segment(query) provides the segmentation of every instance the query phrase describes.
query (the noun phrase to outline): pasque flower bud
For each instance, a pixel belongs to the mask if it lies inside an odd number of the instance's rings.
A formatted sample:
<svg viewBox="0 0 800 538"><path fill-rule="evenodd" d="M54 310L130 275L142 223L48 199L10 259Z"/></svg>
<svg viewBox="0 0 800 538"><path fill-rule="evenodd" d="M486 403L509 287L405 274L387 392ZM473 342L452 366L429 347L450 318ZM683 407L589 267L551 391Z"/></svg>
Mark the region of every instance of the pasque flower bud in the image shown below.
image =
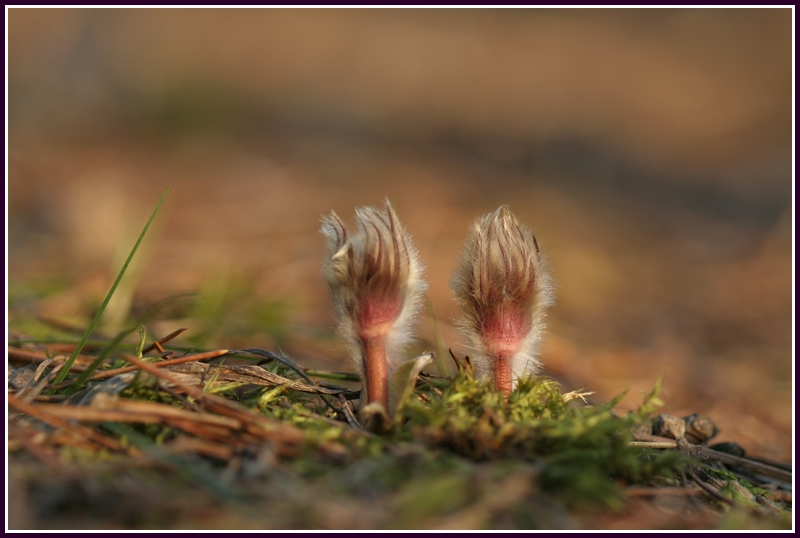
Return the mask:
<svg viewBox="0 0 800 538"><path fill-rule="evenodd" d="M382 208L362 207L356 209L356 226L351 232L334 212L323 218L321 232L326 236L328 251L322 269L329 286L339 324L339 332L346 339L356 367L362 380L361 412L368 406L380 405L387 416L391 416L397 403L397 395L405 385L395 389L390 386L392 373L403 363L402 348L412 339L412 324L421 304L426 285L422 280L423 268L410 238L388 202Z"/></svg>
<svg viewBox="0 0 800 538"><path fill-rule="evenodd" d="M519 378L535 374L540 364L538 354L543 334L545 309L553 303L552 284L535 238L527 228L521 225L505 205L480 218L473 225L453 279L453 288L463 313L458 323L474 352L472 359L476 376L488 378L504 395L510 393Z"/></svg>

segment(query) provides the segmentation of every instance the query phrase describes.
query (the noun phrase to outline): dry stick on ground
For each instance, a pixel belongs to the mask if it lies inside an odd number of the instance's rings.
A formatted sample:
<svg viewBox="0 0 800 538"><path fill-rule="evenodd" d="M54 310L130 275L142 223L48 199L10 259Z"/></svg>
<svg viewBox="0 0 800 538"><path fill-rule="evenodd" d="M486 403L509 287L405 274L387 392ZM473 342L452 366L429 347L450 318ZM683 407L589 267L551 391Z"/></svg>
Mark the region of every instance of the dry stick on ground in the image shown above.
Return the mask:
<svg viewBox="0 0 800 538"><path fill-rule="evenodd" d="M167 445L172 452L181 453L191 453L216 458L220 460L226 461L233 457L234 453L233 449L228 444L224 444L184 435L181 435Z"/></svg>
<svg viewBox="0 0 800 538"><path fill-rule="evenodd" d="M63 402L69 398L64 395L42 395L40 394L32 400L41 403L56 403Z"/></svg>
<svg viewBox="0 0 800 538"><path fill-rule="evenodd" d="M117 442L83 426L69 424L63 419L99 422L124 422L167 423L196 435L221 441L232 442L231 433L240 430L252 443L268 439L282 443L285 453L295 453L294 447L302 442L302 433L296 428L255 415L239 405L222 398L205 393L200 389L186 385L166 374L159 371L159 367L217 357L226 354L228 350L218 350L154 364L150 364L132 356L127 359L135 365L103 373L115 375L136 370L144 370L177 386L195 400L204 402L207 406L216 410L219 414L186 411L165 405L146 402L110 400L103 402L105 408L55 405L30 406L9 394L9 404L56 427L74 431L109 448L119 449Z"/></svg>
<svg viewBox="0 0 800 538"><path fill-rule="evenodd" d="M159 349L159 353L165 351L160 347L164 344L175 338L182 333L188 329L186 328L180 328L175 331L154 342L150 345L146 347L142 350L142 354L148 353L154 349Z"/></svg>
<svg viewBox="0 0 800 538"><path fill-rule="evenodd" d="M220 357L229 353L226 349L212 351L166 360L151 364L157 368L163 368L169 366L190 362L196 362ZM136 365L98 372L90 377L87 382L106 379L117 375L139 370ZM69 380L48 387L55 390L72 384L73 380ZM130 355L124 358L130 362Z"/></svg>
<svg viewBox="0 0 800 538"><path fill-rule="evenodd" d="M632 447L648 448L657 449L671 449L677 447L677 443L673 441L674 442L657 442L653 441L649 442L645 441L634 441L629 443Z"/></svg>
<svg viewBox="0 0 800 538"><path fill-rule="evenodd" d="M107 449L99 446L94 442L73 431L67 431L50 427L50 431L44 431L45 424L37 419L33 419L29 422L23 420L18 423L9 425L9 453L16 448L24 448L30 451L35 447L39 448L38 454L33 454L39 457L43 454L50 453L55 460L61 456L55 447L64 446L81 449L90 452ZM17 438L12 438L12 430L17 430L14 434ZM21 442L21 436L25 438L25 443Z"/></svg>
<svg viewBox="0 0 800 538"><path fill-rule="evenodd" d="M32 432L30 427L22 427L12 424L9 425L8 436L9 445L8 449L9 453L13 450L12 446L16 445L24 449L52 469L61 473L67 472L67 468L61 461L59 455L53 447L36 441L36 432Z"/></svg>
<svg viewBox="0 0 800 538"><path fill-rule="evenodd" d="M201 389L181 382L172 375L152 365L134 357L128 359L142 370L179 387L191 397L204 404L206 408L221 415L240 420L242 424L242 431L252 434L262 439L271 441L275 443L277 452L283 455L297 455L304 441L303 432L297 428L272 419L258 415L239 404L218 396L206 393Z"/></svg>
<svg viewBox="0 0 800 538"><path fill-rule="evenodd" d="M80 425L72 424L52 415L42 408L42 406L32 405L19 400L13 394L8 394L8 405L24 413L40 420L56 428L66 431L70 431L86 438L105 448L118 451L125 451L124 447L116 440L101 434L89 428Z"/></svg>
<svg viewBox="0 0 800 538"><path fill-rule="evenodd" d="M792 473L788 471L747 458L739 457L712 449L701 445L695 445L699 449L699 455L705 456L710 459L714 459L726 464L744 467L752 470L764 475L790 483L792 482ZM677 441L668 438L644 434L634 434L635 438L640 441L664 443L663 448L674 448L678 446Z"/></svg>
<svg viewBox="0 0 800 538"><path fill-rule="evenodd" d="M223 377L228 380L253 383L254 379L259 379L267 382L270 386L285 385L290 389L310 393L335 395L344 392L349 395L355 391L329 384L308 385L298 381L288 379L264 369L249 365L234 367L219 367ZM162 368L184 363L197 362L220 357L229 353L228 349L221 349L152 363L153 367ZM91 376L87 381L98 381L140 369L134 365L120 368L98 372ZM51 389L59 389L70 385L74 382L69 380L47 387ZM29 362L38 362L38 360L47 358L32 354L23 354ZM130 361L131 355L125 355L125 359ZM240 375L237 369L242 371L246 376ZM169 335L161 340L168 339ZM77 370L74 366L73 370Z"/></svg>
<svg viewBox="0 0 800 538"><path fill-rule="evenodd" d="M201 364L191 364L168 369L172 372L181 376L191 376L201 384L204 376L212 376L217 382L232 382L268 386L283 386L288 389L300 392L315 394L356 396L360 392L330 384L308 384L301 381L289 379L269 371L261 367L252 365L221 366Z"/></svg>
<svg viewBox="0 0 800 538"><path fill-rule="evenodd" d="M64 362L57 362L50 373L42 379L39 379L48 365L48 361L40 364L29 384L16 392L15 396L21 401L29 403L39 395L53 378L54 378L65 364Z"/></svg>
<svg viewBox="0 0 800 538"><path fill-rule="evenodd" d="M698 486L700 487L707 493L716 499L721 501L731 506L736 506L736 503L732 500L728 498L723 495L717 490L708 484L701 480L691 468L687 469L688 473Z"/></svg>
<svg viewBox="0 0 800 538"><path fill-rule="evenodd" d="M121 422L166 423L177 422L184 420L206 425L227 428L233 430L241 428L241 421L232 418L209 413L188 411L169 405L152 402L120 399L99 395L93 402L92 406L72 406L45 404L38 407L50 416L70 420L94 422Z"/></svg>
<svg viewBox="0 0 800 538"><path fill-rule="evenodd" d="M312 386L315 386L314 381L291 359L280 354L271 352L257 348L247 348L249 349L232 350L232 353L238 353L256 355L272 361L277 361L290 369L296 373L308 383ZM320 397L330 409L336 412L340 412L323 393L320 393Z"/></svg>
<svg viewBox="0 0 800 538"><path fill-rule="evenodd" d="M30 352L11 347L8 347L8 360L13 364L24 365L32 363L39 364L48 360L62 358L66 359L66 357L49 357L45 355ZM71 372L82 372L86 370L86 367L77 364L73 364L70 369ZM82 355L78 357L83 360L90 361L94 358Z"/></svg>
<svg viewBox="0 0 800 538"><path fill-rule="evenodd" d="M342 407L342 411L348 424L358 430L366 431L360 423L353 412L350 408L348 403L346 399L343 394L339 394L338 396L340 403Z"/></svg>
<svg viewBox="0 0 800 538"><path fill-rule="evenodd" d="M755 495L755 499L758 504L768 509L775 514L782 514L782 511L775 506L760 495Z"/></svg>
<svg viewBox="0 0 800 538"><path fill-rule="evenodd" d="M47 405L39 406L42 411L57 418L87 422L128 422L158 424L166 424L207 440L224 442L230 447L231 443L241 445L245 441L258 442L258 438L252 436L248 439L238 438L232 435L233 432L242 430L243 426L241 420L210 413L189 411L158 403L122 399L100 395L93 401L92 406L77 406Z"/></svg>

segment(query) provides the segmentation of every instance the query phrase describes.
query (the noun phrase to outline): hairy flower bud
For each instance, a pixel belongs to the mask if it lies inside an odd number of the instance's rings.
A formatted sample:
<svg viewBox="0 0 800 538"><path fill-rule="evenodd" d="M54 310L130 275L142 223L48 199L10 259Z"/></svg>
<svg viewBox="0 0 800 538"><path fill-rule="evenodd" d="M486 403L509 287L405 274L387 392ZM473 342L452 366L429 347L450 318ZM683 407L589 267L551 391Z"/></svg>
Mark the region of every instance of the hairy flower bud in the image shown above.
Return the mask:
<svg viewBox="0 0 800 538"><path fill-rule="evenodd" d="M326 236L328 251L323 267L323 272L329 286L339 324L339 331L347 341L356 366L363 381L361 404L362 410L367 404L379 403L389 415L396 404L389 386L390 375L403 362L401 348L411 340L413 320L421 304L426 285L421 279L423 269L410 238L387 201L383 208L364 207L356 209L356 226L352 234L334 212L323 218L321 232Z"/></svg>
<svg viewBox="0 0 800 538"><path fill-rule="evenodd" d="M543 334L545 311L553 302L551 281L535 238L528 229L521 225L506 206L502 206L494 212L481 217L473 225L453 279L453 288L462 313L459 325L474 351L473 361L476 377L488 377L499 390L508 395L519 378L534 374L539 366L538 353Z"/></svg>

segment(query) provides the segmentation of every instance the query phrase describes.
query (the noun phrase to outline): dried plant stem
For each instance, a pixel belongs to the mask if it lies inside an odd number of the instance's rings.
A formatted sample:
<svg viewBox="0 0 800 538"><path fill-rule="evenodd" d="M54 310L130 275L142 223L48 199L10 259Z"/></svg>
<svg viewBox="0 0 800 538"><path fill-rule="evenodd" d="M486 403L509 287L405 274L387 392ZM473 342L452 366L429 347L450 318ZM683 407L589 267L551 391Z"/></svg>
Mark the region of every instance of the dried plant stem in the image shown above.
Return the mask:
<svg viewBox="0 0 800 538"><path fill-rule="evenodd" d="M53 378L58 374L59 370L63 367L64 363L56 363L52 371L45 377L37 382L39 378L50 363L41 363L31 381L27 386L16 392L15 396L21 401L29 403L38 396L39 396L50 381Z"/></svg>
<svg viewBox="0 0 800 538"><path fill-rule="evenodd" d="M699 451L699 455L714 459L726 464L735 465L747 468L767 476L781 480L790 483L792 482L792 472L788 471L747 458L739 457L712 449L701 445L694 445ZM677 442L672 439L656 436L644 434L634 434L635 438L640 441L663 443L669 443L672 445L664 448L673 448L677 446Z"/></svg>
<svg viewBox="0 0 800 538"><path fill-rule="evenodd" d="M173 365L191 362L196 362L220 357L229 353L229 350L223 349L166 360L151 364L157 368L162 368ZM122 374L140 369L136 365L97 372L85 381L96 381L110 378ZM52 385L48 388L55 389L63 388L73 382L70 381ZM127 356L126 360L130 359Z"/></svg>
<svg viewBox="0 0 800 538"><path fill-rule="evenodd" d="M98 433L91 429L80 425L72 424L60 418L49 413L39 405L31 405L20 400L11 394L8 394L8 405L26 414L36 418L52 426L65 431L70 431L91 441L105 448L117 451L125 450L118 441Z"/></svg>
<svg viewBox="0 0 800 538"><path fill-rule="evenodd" d="M634 447L648 448L659 449L669 449L677 447L677 443L668 441L664 442L655 442L637 441L633 441L628 444Z"/></svg>
<svg viewBox="0 0 800 538"><path fill-rule="evenodd" d="M725 503L731 506L736 506L735 502L727 497L721 494L718 490L701 480L690 467L687 471L696 484L700 487L707 493L716 499Z"/></svg>
<svg viewBox="0 0 800 538"><path fill-rule="evenodd" d="M232 418L208 413L188 411L169 405L149 402L110 398L103 398L89 406L74 406L47 404L40 405L39 409L51 416L66 420L74 420L88 422L128 422L151 423L178 423L182 421L187 421L202 425L215 426L234 430L241 429L241 422Z"/></svg>
<svg viewBox="0 0 800 538"><path fill-rule="evenodd" d="M342 412L348 424L352 427L358 430L364 430L363 426L359 423L357 418L351 409L343 394L338 395L342 408Z"/></svg>
<svg viewBox="0 0 800 538"><path fill-rule="evenodd" d="M58 472L63 473L69 472L67 468L60 460L59 455L53 446L44 443L36 442L35 434L30 431L31 428L14 425L10 425L8 433L9 449L9 454L12 450L15 444L32 454L46 465Z"/></svg>
<svg viewBox="0 0 800 538"><path fill-rule="evenodd" d="M186 328L179 328L171 333L156 341L142 350L142 354L147 353L157 348L163 353L165 351L160 347L175 338L188 329Z"/></svg>
<svg viewBox="0 0 800 538"><path fill-rule="evenodd" d="M258 438L269 440L275 442L278 452L284 454L296 454L303 444L304 436L302 431L292 426L265 417L257 414L239 404L219 396L207 393L201 389L184 383L172 375L146 362L134 357L128 358L134 365L156 377L179 387L191 397L198 401L202 401L207 409L218 414L241 421L241 430L254 435Z"/></svg>
<svg viewBox="0 0 800 538"><path fill-rule="evenodd" d="M8 359L11 363L18 364L28 364L33 363L38 364L55 358L53 357L49 357L45 355L22 350L8 346ZM78 364L74 364L70 367L70 371L77 372L84 372L87 367ZM81 356L81 359L92 360L93 357Z"/></svg>

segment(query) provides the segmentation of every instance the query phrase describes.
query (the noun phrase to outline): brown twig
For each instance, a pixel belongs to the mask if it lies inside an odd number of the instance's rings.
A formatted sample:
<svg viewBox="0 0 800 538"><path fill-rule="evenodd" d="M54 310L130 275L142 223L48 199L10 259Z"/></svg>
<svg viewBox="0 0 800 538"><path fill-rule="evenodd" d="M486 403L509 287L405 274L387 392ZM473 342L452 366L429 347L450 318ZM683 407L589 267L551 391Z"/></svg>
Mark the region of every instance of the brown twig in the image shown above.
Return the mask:
<svg viewBox="0 0 800 538"><path fill-rule="evenodd" d="M36 441L35 432L31 432L29 427L22 427L18 425L10 425L8 433L9 443L9 453L11 450L11 445L16 444L30 453L46 465L54 470L62 473L66 471L66 468L60 460L58 455L53 447Z"/></svg>
<svg viewBox="0 0 800 538"><path fill-rule="evenodd" d="M39 364L48 360L55 359L55 360L67 358L63 356L49 357L45 355L35 353L18 349L19 348L8 347L8 360L13 364L21 364L23 365L32 363ZM86 367L81 365L73 364L70 369L70 371L77 372L81 372L85 371ZM78 359L89 361L93 358L81 355Z"/></svg>
<svg viewBox="0 0 800 538"><path fill-rule="evenodd" d="M191 437L182 434L166 446L167 449L176 453L193 453L216 458L225 461L229 460L233 456L234 452L229 445Z"/></svg>
<svg viewBox="0 0 800 538"><path fill-rule="evenodd" d="M364 430L364 427L360 423L354 414L349 405L346 399L343 394L339 394L338 396L346 422L352 427L358 430Z"/></svg>
<svg viewBox="0 0 800 538"><path fill-rule="evenodd" d="M736 503L732 500L728 498L723 495L717 490L700 479L690 467L687 471L688 473L698 486L700 487L707 493L713 497L731 506L736 506Z"/></svg>
<svg viewBox="0 0 800 538"><path fill-rule="evenodd" d="M150 363L157 368L162 368L178 364L190 362L196 362L216 358L227 354L229 351L225 349L218 350L190 355L173 359L166 360L155 363ZM91 376L87 381L97 381L113 377L117 375L139 370L138 366L128 366L99 372ZM59 389L72 384L71 380L49 386L52 389ZM125 359L132 363L130 355L126 355Z"/></svg>
<svg viewBox="0 0 800 538"><path fill-rule="evenodd" d="M758 504L766 508L775 514L782 514L782 511L771 503L769 500L759 495L755 495L755 499Z"/></svg>
<svg viewBox="0 0 800 538"><path fill-rule="evenodd" d="M109 437L103 435L87 427L70 423L43 410L43 406L37 405L31 405L20 400L11 394L8 394L8 405L24 413L40 420L56 428L66 431L70 431L78 435L88 439L101 446L113 450L121 451L125 450L119 442Z"/></svg>
<svg viewBox="0 0 800 538"><path fill-rule="evenodd" d="M176 373L193 376L202 381L207 376L215 379L220 382L229 382L271 386L283 386L288 389L307 393L333 395L343 394L351 397L359 392L327 383L310 385L302 381L289 379L254 365L219 366L202 364L192 364L181 368L171 368L170 370Z"/></svg>
<svg viewBox="0 0 800 538"><path fill-rule="evenodd" d="M628 444L633 447L647 448L660 449L669 449L677 447L677 443L673 441L658 442L652 441L633 441Z"/></svg>
<svg viewBox="0 0 800 538"><path fill-rule="evenodd" d="M51 371L45 378L39 379L50 362L43 362L38 367L31 381L27 386L16 392L15 396L21 401L28 403L40 394L51 380L55 377L65 364L64 362L57 362Z"/></svg>
<svg viewBox="0 0 800 538"><path fill-rule="evenodd" d="M68 397L65 395L41 395L41 394L32 399L33 401L46 403L56 403L65 401Z"/></svg>
<svg viewBox="0 0 800 538"><path fill-rule="evenodd" d="M161 346L166 343L175 338L188 329L186 328L180 328L175 331L154 342L150 345L144 348L142 351L143 354L150 352L154 349L158 349L160 353L165 352Z"/></svg>
<svg viewBox="0 0 800 538"><path fill-rule="evenodd" d="M254 435L258 438L275 442L279 451L285 454L297 454L305 436L300 430L294 427L257 414L237 403L212 394L206 393L201 389L182 382L173 375L135 357L130 357L130 361L136 366L156 377L179 387L189 396L199 402L203 402L206 408L216 413L241 421L241 430Z"/></svg>
<svg viewBox="0 0 800 538"><path fill-rule="evenodd" d="M747 458L736 456L722 452L700 445L696 445L699 449L699 455L722 462L726 464L739 466L750 469L764 475L790 483L792 482L792 473L788 471ZM634 433L634 437L640 441L672 443L677 447L677 443L675 440L662 437L644 434L638 434Z"/></svg>
<svg viewBox="0 0 800 538"><path fill-rule="evenodd" d="M51 404L45 404L38 406L41 410L51 416L67 420L75 420L85 422L127 422L150 423L171 423L185 420L204 425L217 426L233 430L241 429L241 422L233 418L207 413L187 411L173 406L152 402L129 400L114 398L102 398L98 396L93 402L92 406L71 406Z"/></svg>

